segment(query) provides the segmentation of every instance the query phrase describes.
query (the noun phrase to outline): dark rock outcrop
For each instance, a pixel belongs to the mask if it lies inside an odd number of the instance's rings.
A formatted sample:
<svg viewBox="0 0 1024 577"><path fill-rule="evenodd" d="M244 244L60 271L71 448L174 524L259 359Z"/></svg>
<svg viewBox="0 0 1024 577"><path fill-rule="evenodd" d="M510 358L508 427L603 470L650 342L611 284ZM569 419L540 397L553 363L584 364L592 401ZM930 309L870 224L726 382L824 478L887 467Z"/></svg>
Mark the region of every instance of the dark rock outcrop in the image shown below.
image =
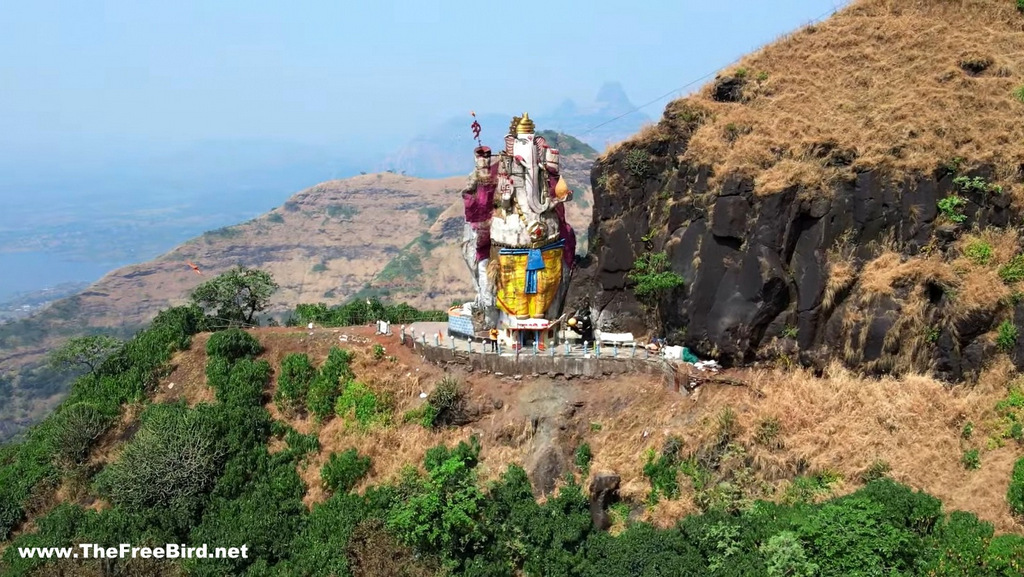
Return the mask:
<svg viewBox="0 0 1024 577"><path fill-rule="evenodd" d="M742 90L744 83L744 79L734 76L726 76L717 79L714 84L712 96L717 102L739 102L742 98Z"/></svg>
<svg viewBox="0 0 1024 577"><path fill-rule="evenodd" d="M1010 194L956 187L952 173L944 169L895 182L869 169L820 191L795 186L774 194L759 194L752 179L725 177L717 187L709 187L710 168L680 162L691 130L679 127L670 107L661 123L661 136L626 145L599 160L593 169L594 219L591 234L597 244L596 261L580 273L599 328L646 334L656 332L693 349L699 356L716 358L727 365L768 359L779 352L779 342L796 340L799 362L820 368L830 359L842 359L848 366L876 374L928 369L951 382L977 374L987 357L1002 304L967 311L951 299L952 287L923 265L932 256L953 259L952 241L971 229L1004 228L1017 216L1009 205ZM639 254L665 251L673 271L683 278L685 287L661 303L661 324L655 328L634 295L627 275ZM906 270L881 291L872 279L884 266L865 267L885 254ZM951 223L940 214L937 203L953 193L963 198L963 222ZM736 85L721 78L715 88L716 98L729 96ZM827 150L827 156L847 163L849 151ZM641 156L650 167L644 175L631 170ZM1024 368L1024 344L1011 357ZM990 169L979 169L966 176L992 177ZM1024 314L1017 308L1017 326L1024 326ZM846 278L833 272L844 265L849 272Z"/></svg>
<svg viewBox="0 0 1024 577"><path fill-rule="evenodd" d="M596 529L606 530L612 525L607 512L608 507L618 501L618 492L621 480L618 474L607 472L602 472L596 474L589 487L591 518Z"/></svg>

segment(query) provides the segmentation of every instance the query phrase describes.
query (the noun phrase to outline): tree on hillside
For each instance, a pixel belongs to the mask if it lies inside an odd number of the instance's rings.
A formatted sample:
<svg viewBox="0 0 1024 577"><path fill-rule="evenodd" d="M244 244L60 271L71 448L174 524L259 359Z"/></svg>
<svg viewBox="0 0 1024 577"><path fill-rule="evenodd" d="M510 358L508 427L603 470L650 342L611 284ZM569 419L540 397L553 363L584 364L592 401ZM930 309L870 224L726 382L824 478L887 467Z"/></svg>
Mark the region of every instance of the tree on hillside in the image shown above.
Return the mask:
<svg viewBox="0 0 1024 577"><path fill-rule="evenodd" d="M72 338L59 348L52 351L48 358L48 365L53 369L61 372L65 372L77 369L87 369L89 373L95 371L108 357L121 348L123 342L116 338L105 335L91 335Z"/></svg>
<svg viewBox="0 0 1024 577"><path fill-rule="evenodd" d="M279 287L270 274L261 270L239 266L198 286L192 293L191 298L194 303L221 319L230 323L238 323L253 324L256 313L262 311L268 306L270 297Z"/></svg>
<svg viewBox="0 0 1024 577"><path fill-rule="evenodd" d="M633 291L638 301L653 313L655 322L661 324L660 303L677 288L683 285L684 281L680 275L671 270L667 255L664 251L657 253L644 253L634 262L634 266L627 276L628 280L634 283Z"/></svg>

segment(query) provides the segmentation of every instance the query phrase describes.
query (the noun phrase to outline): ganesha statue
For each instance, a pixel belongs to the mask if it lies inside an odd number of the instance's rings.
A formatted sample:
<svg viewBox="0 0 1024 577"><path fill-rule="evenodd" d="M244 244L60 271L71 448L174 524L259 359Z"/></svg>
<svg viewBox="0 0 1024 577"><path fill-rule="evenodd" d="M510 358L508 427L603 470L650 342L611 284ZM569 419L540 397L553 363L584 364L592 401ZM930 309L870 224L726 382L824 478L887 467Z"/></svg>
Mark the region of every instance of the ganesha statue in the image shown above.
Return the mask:
<svg viewBox="0 0 1024 577"><path fill-rule="evenodd" d="M475 149L476 167L466 188L462 192L466 218L463 253L472 275L477 295L471 307L481 312L487 328L507 329L504 334L511 344L521 344L525 341L544 342L554 337L554 324L561 315L575 253L575 235L565 218L565 202L572 199L572 193L559 171L559 153L536 133L534 122L525 114L513 118L503 149L495 156L489 147L481 145Z"/></svg>

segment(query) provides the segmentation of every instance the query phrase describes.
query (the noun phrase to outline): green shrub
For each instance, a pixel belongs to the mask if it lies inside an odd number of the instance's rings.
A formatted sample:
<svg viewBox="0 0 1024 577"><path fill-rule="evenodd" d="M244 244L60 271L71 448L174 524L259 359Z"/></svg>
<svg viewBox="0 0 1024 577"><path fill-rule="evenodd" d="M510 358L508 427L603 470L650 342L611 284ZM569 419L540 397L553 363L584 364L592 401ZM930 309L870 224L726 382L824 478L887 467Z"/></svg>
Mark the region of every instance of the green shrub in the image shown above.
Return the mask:
<svg viewBox="0 0 1024 577"><path fill-rule="evenodd" d="M390 415L389 403L379 399L377 395L365 385L354 381L349 381L345 386L335 405L335 413L340 417L347 420L354 419L363 429L368 428L377 423L386 424Z"/></svg>
<svg viewBox="0 0 1024 577"><path fill-rule="evenodd" d="M588 443L584 442L578 446L574 454L574 463L583 473L585 475L589 472L590 466L593 456L591 449Z"/></svg>
<svg viewBox="0 0 1024 577"><path fill-rule="evenodd" d="M938 201L938 209L943 217L953 223L961 223L966 220L966 215L962 213L962 209L966 204L966 200L954 194Z"/></svg>
<svg viewBox="0 0 1024 577"><path fill-rule="evenodd" d="M375 360L381 360L385 355L385 348L378 343L373 345L372 349L372 353Z"/></svg>
<svg viewBox="0 0 1024 577"><path fill-rule="evenodd" d="M966 422L962 428L961 433L961 438L965 439L970 439L973 433L974 426L972 422Z"/></svg>
<svg viewBox="0 0 1024 577"><path fill-rule="evenodd" d="M972 449L968 450L965 450L960 461L966 470L976 470L980 468L980 454L978 449Z"/></svg>
<svg viewBox="0 0 1024 577"><path fill-rule="evenodd" d="M998 335L996 341L997 348L1001 351L1008 352L1013 349L1018 337L1018 328L1009 320L1004 320L997 328Z"/></svg>
<svg viewBox="0 0 1024 577"><path fill-rule="evenodd" d="M420 424L425 428L432 428L437 414L436 409L428 403L425 403L419 407L408 411L404 414L402 419L404 423L415 422Z"/></svg>
<svg viewBox="0 0 1024 577"><path fill-rule="evenodd" d="M1000 576L1020 575L1024 573L1024 538L1018 535L1008 534L995 536L989 543L984 558L984 566L989 570L991 575Z"/></svg>
<svg viewBox="0 0 1024 577"><path fill-rule="evenodd" d="M1024 85L1014 90L1013 94L1014 98L1023 103L1024 103Z"/></svg>
<svg viewBox="0 0 1024 577"><path fill-rule="evenodd" d="M187 409L183 404L150 406L142 416L142 425L130 443L125 446L119 458L96 477L96 489L114 504L132 513L161 515L161 511L173 512L173 518L166 519L170 525L187 526L192 523L208 492L216 480L225 456L225 449L221 432L211 418L211 412Z"/></svg>
<svg viewBox="0 0 1024 577"><path fill-rule="evenodd" d="M1024 516L1024 458L1017 459L1011 475L1011 479L1007 495L1007 500L1013 514L1020 516Z"/></svg>
<svg viewBox="0 0 1024 577"><path fill-rule="evenodd" d="M210 336L206 346L207 355L211 357L222 357L231 362L244 357L254 357L262 352L262 348L257 339L250 334L238 328L234 328L216 332Z"/></svg>
<svg viewBox="0 0 1024 577"><path fill-rule="evenodd" d="M798 328L791 326L787 326L782 330L781 337L789 339L796 339L798 335Z"/></svg>
<svg viewBox="0 0 1024 577"><path fill-rule="evenodd" d="M661 495L671 500L677 498L680 492L678 478L681 462L679 452L681 440L670 438L660 455L656 453L654 449L648 449L645 454L645 463L643 469L643 473L648 479L651 484L651 490L648 497L648 502L652 504L657 503Z"/></svg>
<svg viewBox="0 0 1024 577"><path fill-rule="evenodd" d="M967 258L976 264L981 265L985 265L989 263L993 255L992 248L990 244L986 242L978 240L972 242L965 247L964 254Z"/></svg>
<svg viewBox="0 0 1024 577"><path fill-rule="evenodd" d="M657 253L644 253L635 261L632 269L626 277L635 284L633 291L637 298L646 304L651 305L677 287L682 286L684 282L680 275L670 270L667 254L663 252Z"/></svg>
<svg viewBox="0 0 1024 577"><path fill-rule="evenodd" d="M269 363L265 360L254 361L243 357L231 367L230 375L225 386L215 389L217 400L223 403L241 406L261 406L263 402L263 393L270 380L271 368Z"/></svg>
<svg viewBox="0 0 1024 577"><path fill-rule="evenodd" d="M310 386L307 401L307 410L316 417L318 421L322 422L329 418L334 412L335 404L341 389L341 384L336 380L331 379L329 375L319 374Z"/></svg>
<svg viewBox="0 0 1024 577"><path fill-rule="evenodd" d="M111 425L117 414L116 410L104 409L95 404L83 401L65 406L53 417L53 438L56 462L67 468L82 461L87 455L92 445Z"/></svg>
<svg viewBox="0 0 1024 577"><path fill-rule="evenodd" d="M479 440L474 436L469 443L461 442L453 451L442 445L428 450L424 462L428 473L426 478L410 482L411 494L395 506L388 515L387 526L400 540L424 552L438 553L444 558L454 560L465 559L470 552L483 546L486 540L482 520L485 498L477 484L475 468L478 462L480 449Z"/></svg>
<svg viewBox="0 0 1024 577"><path fill-rule="evenodd" d="M280 213L274 212L269 214L267 218L268 221L274 223L284 223L284 218Z"/></svg>
<svg viewBox="0 0 1024 577"><path fill-rule="evenodd" d="M807 503L813 503L820 497L826 495L830 492L832 485L836 483L840 477L837 473L827 470L815 474L799 476L793 479L786 490L782 501L788 504Z"/></svg>
<svg viewBox="0 0 1024 577"><path fill-rule="evenodd" d="M351 370L350 363L353 357L351 352L336 348L332 348L327 359L309 388L307 403L308 411L322 421L334 414L337 399L342 390L342 382L346 382L354 378L354 374Z"/></svg>
<svg viewBox="0 0 1024 577"><path fill-rule="evenodd" d="M1018 11L1024 13L1024 0L1016 0L1016 6Z"/></svg>
<svg viewBox="0 0 1024 577"><path fill-rule="evenodd" d="M314 453L319 451L321 447L318 436L316 433L302 434L289 427L284 436L284 438L291 456L300 457Z"/></svg>
<svg viewBox="0 0 1024 577"><path fill-rule="evenodd" d="M351 448L341 453L333 453L321 469L321 476L324 486L335 492L348 492L368 473L372 460L368 457L360 457L355 448Z"/></svg>
<svg viewBox="0 0 1024 577"><path fill-rule="evenodd" d="M313 366L306 354L293 353L288 355L282 360L280 373L278 377L277 391L274 397L277 407L286 414L291 415L305 407L310 385L317 375L317 371Z"/></svg>
<svg viewBox="0 0 1024 577"><path fill-rule="evenodd" d="M1015 283L1024 280L1024 255L1017 255L1012 258L1010 262L999 269L999 276L1007 283Z"/></svg>
<svg viewBox="0 0 1024 577"><path fill-rule="evenodd" d="M784 531L769 538L767 542L761 545L760 552L765 557L766 569L766 576L771 577L812 577L818 574L818 566L809 559L799 537L791 531Z"/></svg>
<svg viewBox="0 0 1024 577"><path fill-rule="evenodd" d="M251 564L273 564L291 555L293 537L300 531L305 518L306 508L302 501L306 488L293 464L267 452L264 446L233 458L225 467L225 474L211 493L211 502L204 512L201 521L194 526L189 535L189 542L214 544L245 543L249 548L248 558L224 559L183 559L181 565L188 575L254 575L260 571L244 571ZM235 475L244 475L248 482L233 487ZM179 574L172 571L145 574Z"/></svg>
<svg viewBox="0 0 1024 577"><path fill-rule="evenodd" d="M319 273L327 271L328 269L327 265L324 263L318 263L312 267L312 272L315 273Z"/></svg>
<svg viewBox="0 0 1024 577"><path fill-rule="evenodd" d="M631 174L637 178L642 179L647 176L651 168L651 155L647 151L639 149L632 149L626 155L624 159L624 166Z"/></svg>
<svg viewBox="0 0 1024 577"><path fill-rule="evenodd" d="M1001 194L1003 191L1001 186L990 184L987 180L982 177L978 176L972 178L965 176L961 176L953 179L953 184L958 187L961 191L968 192L986 193Z"/></svg>
<svg viewBox="0 0 1024 577"><path fill-rule="evenodd" d="M1009 438L1019 441L1024 441L1024 424L1017 422L1013 422L1010 427L1008 434Z"/></svg>

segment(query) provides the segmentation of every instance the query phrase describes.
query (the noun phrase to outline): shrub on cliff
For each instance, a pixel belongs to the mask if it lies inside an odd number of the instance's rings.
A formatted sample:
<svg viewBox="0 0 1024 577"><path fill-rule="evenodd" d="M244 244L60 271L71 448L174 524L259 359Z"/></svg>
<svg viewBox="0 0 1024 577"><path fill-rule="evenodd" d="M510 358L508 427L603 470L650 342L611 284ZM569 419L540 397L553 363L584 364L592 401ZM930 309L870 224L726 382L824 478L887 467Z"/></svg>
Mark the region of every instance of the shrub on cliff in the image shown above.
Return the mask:
<svg viewBox="0 0 1024 577"><path fill-rule="evenodd" d="M1012 512L1017 515L1024 516L1024 458L1020 458L1015 464L1012 474L1007 496L1008 503Z"/></svg>
<svg viewBox="0 0 1024 577"><path fill-rule="evenodd" d="M634 294L639 301L654 312L655 316L660 318L659 311L659 304L662 299L670 294L672 290L683 285L683 277L671 270L667 255L664 251L657 253L645 253L635 260L632 270L628 273L627 278L635 284L633 288Z"/></svg>

